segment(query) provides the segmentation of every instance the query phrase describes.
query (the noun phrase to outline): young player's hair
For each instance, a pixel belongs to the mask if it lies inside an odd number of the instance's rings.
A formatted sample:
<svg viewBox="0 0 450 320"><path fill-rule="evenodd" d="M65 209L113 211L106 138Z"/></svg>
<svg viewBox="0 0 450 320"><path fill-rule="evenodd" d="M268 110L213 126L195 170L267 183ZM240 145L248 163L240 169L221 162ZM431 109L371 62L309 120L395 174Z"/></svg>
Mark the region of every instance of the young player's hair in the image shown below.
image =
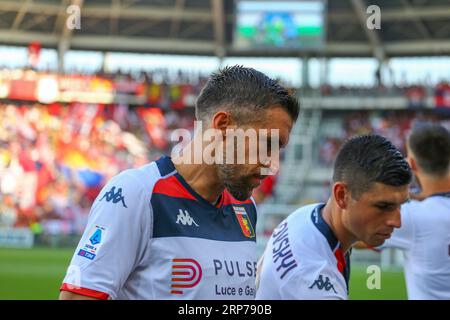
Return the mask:
<svg viewBox="0 0 450 320"><path fill-rule="evenodd" d="M371 134L352 137L343 144L337 156L334 167L333 180L335 182L340 181L346 183L353 197L357 199L365 192L371 188L373 183L377 182L391 186L401 186L409 184L412 178L412 172L407 162L401 152L388 140L380 135Z"/></svg>
<svg viewBox="0 0 450 320"><path fill-rule="evenodd" d="M427 174L435 176L447 176L450 169L450 132L445 128L439 124L427 123L423 123L414 127L408 139L408 146L414 157L418 166Z"/></svg>
<svg viewBox="0 0 450 320"><path fill-rule="evenodd" d="M203 121L211 118L217 111L222 110L230 112L235 119L237 123L242 124L257 121L263 118L264 111L275 105L279 106L285 110L290 116L294 122L297 120L300 108L299 103L295 96L275 80L254 69L237 65L225 67L217 73L213 73L202 90L196 102L195 110L197 119Z"/></svg>

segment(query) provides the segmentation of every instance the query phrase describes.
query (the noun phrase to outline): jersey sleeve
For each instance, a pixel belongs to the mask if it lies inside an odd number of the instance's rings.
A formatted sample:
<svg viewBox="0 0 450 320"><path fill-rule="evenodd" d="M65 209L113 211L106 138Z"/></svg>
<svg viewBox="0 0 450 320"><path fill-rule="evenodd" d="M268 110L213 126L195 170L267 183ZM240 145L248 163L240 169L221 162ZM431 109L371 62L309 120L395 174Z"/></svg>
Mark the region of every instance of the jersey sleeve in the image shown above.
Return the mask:
<svg viewBox="0 0 450 320"><path fill-rule="evenodd" d="M298 270L286 281L282 285L280 288L281 300L347 300L347 289L340 275L326 268L320 268L309 266L304 266Z"/></svg>
<svg viewBox="0 0 450 320"><path fill-rule="evenodd" d="M136 176L127 172L123 172L112 179L102 190L92 206L89 216L87 226L74 254L62 285L61 290L68 291L100 299L113 299L117 297L117 293L142 258L151 235L151 217L150 194L140 182Z"/></svg>
<svg viewBox="0 0 450 320"><path fill-rule="evenodd" d="M380 249L389 248L397 248L401 249L406 250L410 248L414 242L414 222L412 213L410 209L414 202L410 202L401 206L401 228L395 229L392 234L391 238L387 239L384 244L379 247Z"/></svg>

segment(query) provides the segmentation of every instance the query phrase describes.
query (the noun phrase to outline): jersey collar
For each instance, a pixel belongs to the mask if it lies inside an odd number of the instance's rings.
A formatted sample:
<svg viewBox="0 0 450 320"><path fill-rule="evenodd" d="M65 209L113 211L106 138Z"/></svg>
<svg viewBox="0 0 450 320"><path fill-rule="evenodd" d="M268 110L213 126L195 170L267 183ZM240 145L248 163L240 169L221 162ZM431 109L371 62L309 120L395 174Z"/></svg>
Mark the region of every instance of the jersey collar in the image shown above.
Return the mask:
<svg viewBox="0 0 450 320"><path fill-rule="evenodd" d="M450 198L450 190L449 192L445 192L435 193L429 196L429 197L433 197L438 196Z"/></svg>
<svg viewBox="0 0 450 320"><path fill-rule="evenodd" d="M217 204L213 204L204 198L193 189L176 169L172 161L171 157L167 156L163 156L158 160L156 162L162 176L170 175L174 174L177 179L190 194L199 202L206 206L217 210L221 208L224 202L224 194L223 192Z"/></svg>
<svg viewBox="0 0 450 320"><path fill-rule="evenodd" d="M318 204L312 212L311 217L313 223L322 235L326 238L331 250L336 258L337 262L337 267L340 272L343 276L345 280L347 287L347 295L349 291L350 265L350 258L351 248L345 255L340 247L340 243L331 228L326 222L323 218L322 214L322 210L325 206L325 204Z"/></svg>
<svg viewBox="0 0 450 320"><path fill-rule="evenodd" d="M322 209L324 208L325 204L318 204L313 210L311 216L312 221L315 226L322 234L326 239L329 244L332 251L334 251L338 245L340 243L339 242L337 238L328 224L327 224L323 218L322 213Z"/></svg>
<svg viewBox="0 0 450 320"><path fill-rule="evenodd" d="M156 160L156 162L157 166L160 173L161 177L165 177L172 174L176 171L176 169L170 157L168 156L163 156Z"/></svg>

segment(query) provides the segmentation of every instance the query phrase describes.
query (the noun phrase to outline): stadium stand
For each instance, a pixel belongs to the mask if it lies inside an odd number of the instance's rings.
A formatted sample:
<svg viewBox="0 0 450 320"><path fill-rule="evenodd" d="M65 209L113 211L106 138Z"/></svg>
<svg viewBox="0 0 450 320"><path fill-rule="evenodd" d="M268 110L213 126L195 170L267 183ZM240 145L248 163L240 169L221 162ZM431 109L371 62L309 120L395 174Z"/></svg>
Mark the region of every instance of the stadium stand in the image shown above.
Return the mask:
<svg viewBox="0 0 450 320"><path fill-rule="evenodd" d="M119 171L140 166L170 152L175 142L170 140L171 132L181 127L193 131L195 98L205 83L208 71L201 60L214 59L215 68L247 57L246 66L259 68L262 58L270 65L267 70L277 69L280 60L294 59L298 68L276 70L280 80L297 92L301 103L301 113L291 135L288 148L283 152L281 169L277 176L266 179L254 194L260 208L257 231L259 252L264 249L267 238L283 218L303 204L326 200L329 194L331 170L336 153L343 141L352 135L373 132L386 136L404 151L405 138L413 125L421 121L438 121L450 129L450 83L449 72L450 37L448 0L377 0L373 3L382 9L381 29L368 30L366 23L368 0L315 0L323 10L307 21L319 21L320 25L305 31L314 33L310 45L302 38L298 47L289 45L291 35L287 31L285 40L274 26L251 30L246 26L238 27L239 4L246 1L204 0L104 0L92 1L0 0L0 232L0 239L10 246L9 230L14 230L20 243L23 230L33 233L34 244L73 248L85 226L91 204L104 184ZM381 256L372 252L355 253L352 260L363 263L381 262L382 266L398 266L401 261L396 251L385 251ZM80 5L81 28L68 28L66 7L70 4ZM165 56L167 63L154 66L150 63L156 54ZM185 58L196 62L181 69L174 63ZM0 277L8 278L10 269L0 269ZM268 31L253 39L247 37L262 30ZM108 63L123 54L114 67ZM359 69L361 59L371 66ZM418 68L422 65L420 75L412 76ZM32 246L33 242L27 238L24 246Z"/></svg>

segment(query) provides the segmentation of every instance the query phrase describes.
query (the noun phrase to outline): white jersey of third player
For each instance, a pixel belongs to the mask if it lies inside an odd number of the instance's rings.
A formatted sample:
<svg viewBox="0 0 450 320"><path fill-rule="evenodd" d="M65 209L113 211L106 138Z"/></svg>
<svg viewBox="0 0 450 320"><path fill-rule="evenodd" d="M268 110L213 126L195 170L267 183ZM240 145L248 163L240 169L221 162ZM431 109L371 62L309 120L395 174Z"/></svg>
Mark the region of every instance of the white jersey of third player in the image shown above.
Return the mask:
<svg viewBox="0 0 450 320"><path fill-rule="evenodd" d="M309 300L316 299L347 299L348 293L348 282L350 270L349 259L349 253L344 256L339 242L329 226L322 217L322 210L325 204L314 204L300 208L293 213L274 230L264 254L263 261L259 271L259 286L257 290L256 299L270 300L301 299Z"/></svg>
<svg viewBox="0 0 450 320"><path fill-rule="evenodd" d="M405 261L404 266L407 289L409 299L417 300L426 299L450 299L450 193L443 193L433 195L422 201L418 201L412 200L401 207L401 216L402 224L401 228L395 230L391 238L387 240L381 248L392 247L404 250Z"/></svg>

